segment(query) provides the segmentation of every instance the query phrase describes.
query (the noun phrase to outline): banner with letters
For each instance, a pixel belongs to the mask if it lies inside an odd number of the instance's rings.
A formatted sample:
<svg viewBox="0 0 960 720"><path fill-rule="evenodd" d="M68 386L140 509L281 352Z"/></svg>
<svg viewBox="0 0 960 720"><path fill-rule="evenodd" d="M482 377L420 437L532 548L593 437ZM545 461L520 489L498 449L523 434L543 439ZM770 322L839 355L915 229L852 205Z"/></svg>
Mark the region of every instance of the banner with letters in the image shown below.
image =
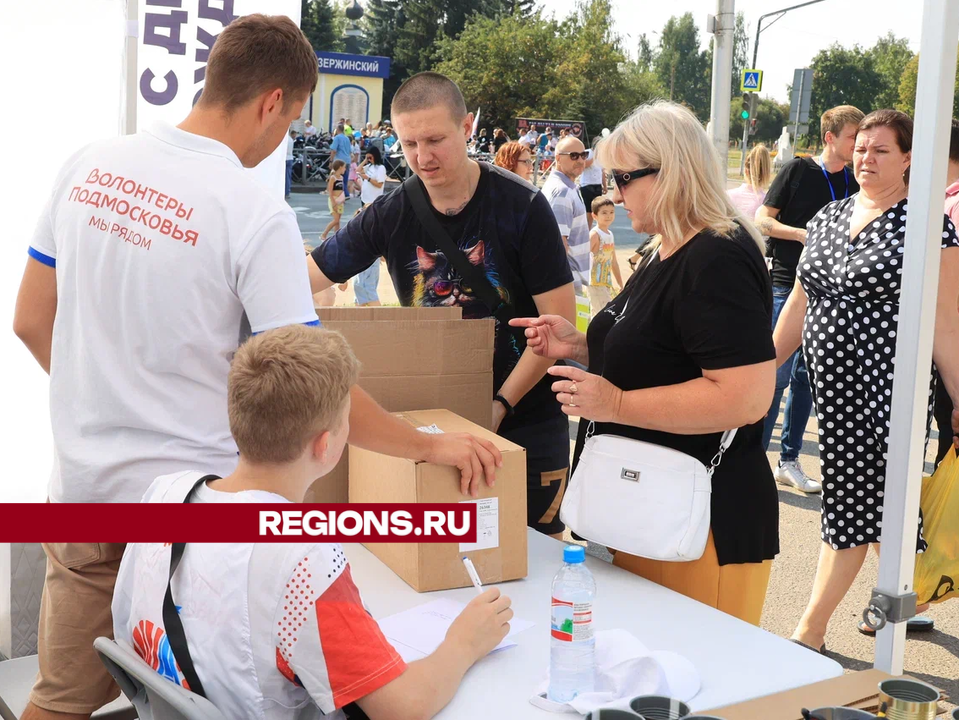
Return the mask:
<svg viewBox="0 0 960 720"><path fill-rule="evenodd" d="M587 140L585 122L578 120L560 120L528 118L516 118L517 126L517 131L520 136L524 134L533 126L537 131L542 132L548 128L552 129L555 133L559 133L559 129L566 129L586 144Z"/></svg>
<svg viewBox="0 0 960 720"><path fill-rule="evenodd" d="M204 85L206 64L213 44L220 32L237 17L254 13L288 16L299 25L301 5L300 0L138 0L137 97L137 128L144 128L159 120L175 126L187 116L199 97ZM284 193L285 139L276 150L251 172L273 192Z"/></svg>

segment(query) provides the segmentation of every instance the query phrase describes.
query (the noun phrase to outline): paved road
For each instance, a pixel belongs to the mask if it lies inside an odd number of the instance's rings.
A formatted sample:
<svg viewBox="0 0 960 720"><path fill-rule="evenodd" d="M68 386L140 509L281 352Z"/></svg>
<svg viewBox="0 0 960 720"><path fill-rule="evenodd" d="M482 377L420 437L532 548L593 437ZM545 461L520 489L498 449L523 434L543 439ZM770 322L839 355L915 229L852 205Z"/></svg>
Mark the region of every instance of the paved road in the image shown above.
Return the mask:
<svg viewBox="0 0 960 720"><path fill-rule="evenodd" d="M780 522L781 552L774 564L761 627L784 637L789 637L803 611L811 591L821 541L819 535L819 498L781 487ZM905 670L945 691L954 706L958 701L958 605L955 600L934 607L926 614L936 621L934 632L910 634L906 645ZM873 665L874 640L857 633L856 624L876 582L878 563L876 555L871 552L851 591L838 609L830 626L826 640L830 655L849 671L867 669ZM329 221L325 195L295 193L289 202L297 212L300 227L309 244L316 244L319 233ZM819 479L815 417L810 417L800 461L808 475ZM619 210L613 227L619 245L634 247L634 234L623 211ZM359 205L359 201L352 199L347 202L347 218ZM588 551L601 557L606 556L605 549L591 546ZM779 424L770 447L779 448ZM776 462L778 453L768 453L772 464ZM571 423L571 438L575 437L576 425Z"/></svg>
<svg viewBox="0 0 960 720"><path fill-rule="evenodd" d="M325 193L321 194L315 191L304 193L296 192L296 186L294 192L288 202L296 212L299 226L304 236L310 244L316 244L319 235L330 221L331 215L327 207L327 198ZM632 229L623 208L618 207L612 229L617 247L632 250L638 246L637 236ZM343 221L344 225L359 207L359 200L352 197L347 201ZM395 183L387 183L387 192L396 187Z"/></svg>

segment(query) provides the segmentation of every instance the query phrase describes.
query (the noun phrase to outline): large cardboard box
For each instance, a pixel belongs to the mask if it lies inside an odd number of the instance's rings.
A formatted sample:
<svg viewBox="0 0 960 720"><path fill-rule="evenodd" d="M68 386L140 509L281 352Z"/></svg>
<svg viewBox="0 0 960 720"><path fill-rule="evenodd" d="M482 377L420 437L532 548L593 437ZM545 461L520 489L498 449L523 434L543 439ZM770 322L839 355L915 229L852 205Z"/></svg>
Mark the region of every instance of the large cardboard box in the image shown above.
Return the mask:
<svg viewBox="0 0 960 720"><path fill-rule="evenodd" d="M324 327L342 332L362 364L359 385L389 412L444 408L487 429L492 421L493 384L494 319L462 320L462 308L423 308L381 307L363 308L334 307L316 309ZM330 503L348 502L348 480L349 448L342 460L332 472L314 484L306 494L305 502Z"/></svg>
<svg viewBox="0 0 960 720"><path fill-rule="evenodd" d="M461 558L470 556L483 583L496 583L526 577L527 571L526 453L524 449L446 410L397 413L399 417L416 427L435 427L446 433L468 432L493 443L502 453L504 466L497 471L497 480L493 489L481 482L478 500L465 499L460 492L459 471L451 467L390 457L354 448L350 455L349 494L350 503L439 503L474 502L478 504L478 542L473 544L447 543L372 543L365 546L418 592L464 587L472 585Z"/></svg>

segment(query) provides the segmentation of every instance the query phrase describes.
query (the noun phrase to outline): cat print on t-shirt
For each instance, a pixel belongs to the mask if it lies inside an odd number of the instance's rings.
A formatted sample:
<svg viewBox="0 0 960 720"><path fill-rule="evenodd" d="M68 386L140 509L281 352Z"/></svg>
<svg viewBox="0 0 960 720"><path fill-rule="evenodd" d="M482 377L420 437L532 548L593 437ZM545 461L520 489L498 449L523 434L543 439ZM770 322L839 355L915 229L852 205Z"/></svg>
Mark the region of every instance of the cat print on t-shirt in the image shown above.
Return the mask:
<svg viewBox="0 0 960 720"><path fill-rule="evenodd" d="M431 252L417 245L416 252L416 261L413 268L413 282L412 305L418 307L462 307L465 320L489 316L489 310L442 251ZM492 263L488 263L484 242L473 236L471 245L463 249L464 254L472 265L483 268L487 279L505 303L509 303L509 292L500 284L498 275Z"/></svg>
<svg viewBox="0 0 960 720"><path fill-rule="evenodd" d="M416 245L416 259L408 265L412 278L411 307L461 307L463 320L490 318L490 310L445 254L440 249L432 252ZM468 261L474 266L483 268L486 279L506 304L510 304L510 293L501 282L492 253L488 252L478 232L468 234L466 240L461 240L458 244ZM514 335L509 329L503 332L499 318L495 318L494 345L499 351L495 360L495 370L499 377L506 377L519 361L522 351Z"/></svg>

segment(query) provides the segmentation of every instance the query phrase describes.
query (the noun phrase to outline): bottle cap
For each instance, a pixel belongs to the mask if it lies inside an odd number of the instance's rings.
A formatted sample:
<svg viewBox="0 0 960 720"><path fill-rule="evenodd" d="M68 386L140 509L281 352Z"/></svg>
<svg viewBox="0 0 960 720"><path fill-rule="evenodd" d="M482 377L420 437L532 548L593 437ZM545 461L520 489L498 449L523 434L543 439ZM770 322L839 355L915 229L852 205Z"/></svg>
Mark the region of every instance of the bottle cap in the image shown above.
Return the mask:
<svg viewBox="0 0 960 720"><path fill-rule="evenodd" d="M564 562L571 564L583 563L585 559L584 547L577 545L569 545L564 548Z"/></svg>

